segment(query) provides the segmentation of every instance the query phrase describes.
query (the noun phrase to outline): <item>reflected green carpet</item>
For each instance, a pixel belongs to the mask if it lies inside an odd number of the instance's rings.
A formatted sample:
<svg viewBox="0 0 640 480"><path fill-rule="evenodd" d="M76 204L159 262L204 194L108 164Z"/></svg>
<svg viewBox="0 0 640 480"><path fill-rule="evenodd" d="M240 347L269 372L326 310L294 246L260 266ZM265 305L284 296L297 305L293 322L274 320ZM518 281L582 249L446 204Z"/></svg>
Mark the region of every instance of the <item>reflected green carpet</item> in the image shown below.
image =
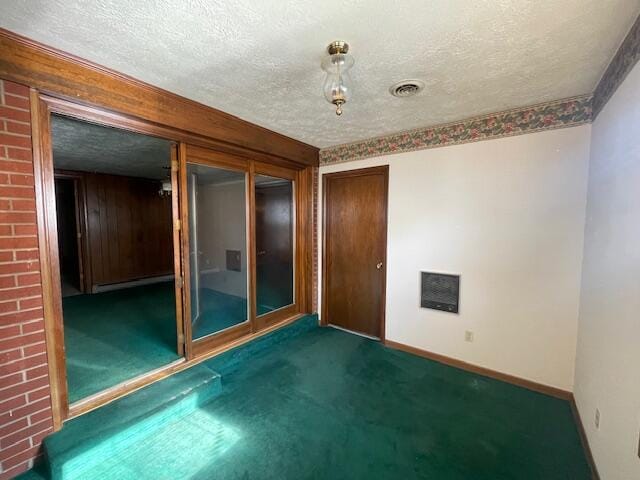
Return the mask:
<svg viewBox="0 0 640 480"><path fill-rule="evenodd" d="M275 342L267 349L253 352L223 375L223 393L189 415L164 425L136 446L116 454L99 464L88 478L105 479L430 479L442 480L552 479L586 479L591 478L568 402L546 396L384 347L379 343L333 329L317 328L303 334ZM220 372L220 360L215 358L206 363Z"/></svg>
<svg viewBox="0 0 640 480"><path fill-rule="evenodd" d="M63 299L64 328L69 399L71 403L144 373L169 363L179 358L176 352L176 331L174 287L172 281L96 294L67 297Z"/></svg>
<svg viewBox="0 0 640 480"><path fill-rule="evenodd" d="M241 323L247 321L247 299L237 296L227 294L208 288L199 288L200 308L200 314L197 320L192 327L194 339L200 338L207 335L212 334Z"/></svg>

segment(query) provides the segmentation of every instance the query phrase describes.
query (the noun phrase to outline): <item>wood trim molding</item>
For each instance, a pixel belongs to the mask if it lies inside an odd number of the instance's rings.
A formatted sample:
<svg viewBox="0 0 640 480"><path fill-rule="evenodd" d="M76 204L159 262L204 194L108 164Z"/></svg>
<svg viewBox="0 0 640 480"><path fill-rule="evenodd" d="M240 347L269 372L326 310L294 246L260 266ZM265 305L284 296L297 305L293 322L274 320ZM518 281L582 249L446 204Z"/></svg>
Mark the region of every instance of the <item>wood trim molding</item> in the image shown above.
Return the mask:
<svg viewBox="0 0 640 480"><path fill-rule="evenodd" d="M595 463L583 423L573 394L571 394L569 401L571 409L583 449L592 474L592 480L601 480Z"/></svg>
<svg viewBox="0 0 640 480"><path fill-rule="evenodd" d="M208 138L224 144L270 155L304 165L318 165L318 149L314 147L256 125L221 111L193 101L80 58L26 38L4 29L0 29L0 78L23 84L54 96L104 108Z"/></svg>
<svg viewBox="0 0 640 480"><path fill-rule="evenodd" d="M473 373L481 375L508 383L540 393L564 400L570 401L572 397L572 393L561 389L532 381L479 366L450 357L425 350L387 339L384 343L388 347L409 353L453 367Z"/></svg>
<svg viewBox="0 0 640 480"><path fill-rule="evenodd" d="M68 394L67 389L63 323L58 252L57 225L55 202L51 206L50 199L55 199L54 170L51 154L50 113L47 104L41 100L37 91L31 88L30 95L34 177L41 280L42 278L42 296L45 325L45 340L46 344L54 431L59 430L68 414Z"/></svg>

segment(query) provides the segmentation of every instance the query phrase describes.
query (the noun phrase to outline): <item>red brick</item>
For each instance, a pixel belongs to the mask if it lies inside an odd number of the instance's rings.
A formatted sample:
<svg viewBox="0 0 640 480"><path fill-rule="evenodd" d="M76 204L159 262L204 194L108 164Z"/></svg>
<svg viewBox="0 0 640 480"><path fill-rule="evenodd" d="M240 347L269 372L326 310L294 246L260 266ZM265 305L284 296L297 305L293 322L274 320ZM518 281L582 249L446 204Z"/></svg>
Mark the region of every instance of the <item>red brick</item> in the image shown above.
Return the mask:
<svg viewBox="0 0 640 480"><path fill-rule="evenodd" d="M8 146L18 147L23 148L31 148L31 138L26 136L21 135L17 135L2 133L0 131L0 144ZM4 108L0 107L0 111ZM19 120L18 118L14 118L15 120Z"/></svg>
<svg viewBox="0 0 640 480"><path fill-rule="evenodd" d="M2 199L1 201L0 199L0 211L7 211L11 209L11 200L6 199Z"/></svg>
<svg viewBox="0 0 640 480"><path fill-rule="evenodd" d="M5 118L21 122L30 122L30 112L10 107L4 106L0 106L0 118ZM22 146L20 145L15 145L12 143L6 143L6 145L17 146ZM1 143L5 144L4 142Z"/></svg>
<svg viewBox="0 0 640 480"><path fill-rule="evenodd" d="M0 236L12 236L13 234L13 227L10 225L0 225Z"/></svg>
<svg viewBox="0 0 640 480"><path fill-rule="evenodd" d="M48 377L40 377L42 378L33 379L20 384L14 385L0 390L0 395L4 398L10 398L36 391L39 388L46 387L48 390L49 386L49 382Z"/></svg>
<svg viewBox="0 0 640 480"><path fill-rule="evenodd" d="M9 301L7 302L1 302L0 305L0 314L4 313L15 312L17 309L18 305L16 301Z"/></svg>
<svg viewBox="0 0 640 480"><path fill-rule="evenodd" d="M39 263L31 261L25 261L23 262L16 262L10 263L0 264L0 275L15 274L39 271Z"/></svg>
<svg viewBox="0 0 640 480"><path fill-rule="evenodd" d="M0 262L6 262L13 261L13 253L15 252L11 252L3 251L5 252L0 252Z"/></svg>
<svg viewBox="0 0 640 480"><path fill-rule="evenodd" d="M30 250L25 250L15 251L15 258L17 261L24 260L29 260L35 263L39 260L39 253L37 249L32 249Z"/></svg>
<svg viewBox="0 0 640 480"><path fill-rule="evenodd" d="M19 349L15 349L17 350L4 351L0 353L0 363L8 363L18 359L23 358L22 353Z"/></svg>
<svg viewBox="0 0 640 480"><path fill-rule="evenodd" d="M20 311L13 313L4 314L0 316L0 324L5 325L23 323L35 320L39 320L43 318L43 312L42 308L36 308L30 310Z"/></svg>
<svg viewBox="0 0 640 480"><path fill-rule="evenodd" d="M18 443L1 451L0 452L0 462L15 455L31 447L31 443L27 438Z"/></svg>
<svg viewBox="0 0 640 480"><path fill-rule="evenodd" d="M29 99L29 87L21 84L8 81L4 80L4 92L10 94L24 97Z"/></svg>
<svg viewBox="0 0 640 480"><path fill-rule="evenodd" d="M27 358L22 358L18 360L11 363L0 364L0 375L6 375L20 371L38 366L47 364L47 360L46 353L41 354L37 355Z"/></svg>
<svg viewBox="0 0 640 480"><path fill-rule="evenodd" d="M33 174L33 167L30 161L20 161L0 160L0 171L7 172L21 173L28 174Z"/></svg>
<svg viewBox="0 0 640 480"><path fill-rule="evenodd" d="M10 180L8 179L10 178L8 174L4 173L0 173L0 185L8 185Z"/></svg>
<svg viewBox="0 0 640 480"><path fill-rule="evenodd" d="M22 135L31 135L31 128L30 124L19 122L9 120L5 122L7 132Z"/></svg>
<svg viewBox="0 0 640 480"><path fill-rule="evenodd" d="M31 424L34 424L44 420L51 420L52 418L51 410L47 409L33 414L29 416L29 420Z"/></svg>
<svg viewBox="0 0 640 480"><path fill-rule="evenodd" d="M14 433L5 437L0 440L0 448L4 448L31 436L32 435L43 431L53 426L51 420L45 420Z"/></svg>
<svg viewBox="0 0 640 480"><path fill-rule="evenodd" d="M22 349L24 353L24 357L28 357L39 354L46 353L46 346L44 342L44 335L43 338L43 343L38 343L24 347Z"/></svg>
<svg viewBox="0 0 640 480"><path fill-rule="evenodd" d="M38 320L27 323L23 323L20 325L21 329L23 335L31 333L40 332L44 330L44 322L42 319L38 319Z"/></svg>
<svg viewBox="0 0 640 480"><path fill-rule="evenodd" d="M39 342L44 342L44 332L35 332L27 335L23 335L0 341L0 351L10 350L14 348L24 347L30 345L35 344ZM23 355L27 357L31 355Z"/></svg>
<svg viewBox="0 0 640 480"><path fill-rule="evenodd" d="M20 309L28 309L38 307L42 307L43 305L42 301L42 297L34 297L32 298L19 300L19 305ZM25 327L26 326L23 326L23 332Z"/></svg>
<svg viewBox="0 0 640 480"><path fill-rule="evenodd" d="M31 436L31 441L32 445L37 446L35 445L40 445L43 439L47 436L52 433L52 429L48 429ZM50 412L50 418L52 418L52 414Z"/></svg>
<svg viewBox="0 0 640 480"><path fill-rule="evenodd" d="M0 289L5 288L14 288L16 285L16 280L15 276L4 276L0 277Z"/></svg>
<svg viewBox="0 0 640 480"><path fill-rule="evenodd" d="M43 388L29 393L27 397L28 401L31 402L43 398L49 398L50 392L50 388L48 384L47 385L47 386Z"/></svg>
<svg viewBox="0 0 640 480"><path fill-rule="evenodd" d="M0 185L0 197L7 198L31 198L35 195L33 187L29 186L10 186Z"/></svg>
<svg viewBox="0 0 640 480"><path fill-rule="evenodd" d="M30 286L28 287L21 287L13 289L4 290L0 290L0 301L4 301L18 299L28 297L32 297L40 295L42 290L39 286ZM35 319L36 318L25 318L20 321ZM0 317L4 317L7 315L0 315Z"/></svg>
<svg viewBox="0 0 640 480"><path fill-rule="evenodd" d="M29 111L30 107L30 103L28 97L13 95L9 93L5 92L5 105L26 110Z"/></svg>
<svg viewBox="0 0 640 480"><path fill-rule="evenodd" d="M18 286L39 285L41 284L40 277L40 272L25 274L19 275L16 277L17 279Z"/></svg>
<svg viewBox="0 0 640 480"><path fill-rule="evenodd" d="M3 464L3 469L9 469L20 465L31 460L38 452L40 446L34 446L29 449L2 462Z"/></svg>
<svg viewBox="0 0 640 480"><path fill-rule="evenodd" d="M36 216L35 212L0 212L0 223L5 224L16 224L20 223L25 224L35 224L36 220ZM12 202L15 209L16 200L13 200Z"/></svg>
<svg viewBox="0 0 640 480"><path fill-rule="evenodd" d="M51 403L49 398L46 398L30 403L18 408L14 409L10 412L13 417L17 418L26 417L30 415L40 411L46 409L51 413Z"/></svg>
<svg viewBox="0 0 640 480"><path fill-rule="evenodd" d="M0 402L0 413L5 413L16 408L24 406L27 403L24 395L17 397L13 398Z"/></svg>
<svg viewBox="0 0 640 480"><path fill-rule="evenodd" d="M43 376L47 376L49 372L48 367L47 365L42 365L35 368L27 370L26 372L26 376L27 380L33 379L34 378L38 378Z"/></svg>
<svg viewBox="0 0 640 480"><path fill-rule="evenodd" d="M13 249L21 249L34 248L38 247L37 237L20 237L0 238L0 249L4 250Z"/></svg>
<svg viewBox="0 0 640 480"><path fill-rule="evenodd" d="M0 480L9 480L13 479L20 474L25 472L31 468L31 461L27 461L13 468L7 470L3 469L0 474Z"/></svg>
<svg viewBox="0 0 640 480"><path fill-rule="evenodd" d="M30 186L34 186L34 177L30 175L20 174L11 174L9 180L11 185Z"/></svg>
<svg viewBox="0 0 640 480"><path fill-rule="evenodd" d="M12 422L1 427L0 428L0 438L10 435L16 432L29 426L29 423L26 417L21 418L17 418Z"/></svg>
<svg viewBox="0 0 640 480"><path fill-rule="evenodd" d="M7 158L14 160L17 160L27 162L32 162L32 156L31 147L27 148L28 149L22 148L17 148L9 146L6 146L7 152ZM0 113L2 108L0 107Z"/></svg>
<svg viewBox="0 0 640 480"><path fill-rule="evenodd" d="M0 389L15 385L24 381L24 376L22 372L18 372L8 376L0 377Z"/></svg>
<svg viewBox="0 0 640 480"><path fill-rule="evenodd" d="M0 339L5 339L20 335L23 331L24 326L16 325L11 325L13 326L4 327L0 328Z"/></svg>
<svg viewBox="0 0 640 480"><path fill-rule="evenodd" d="M14 229L14 234L17 236L35 236L37 233L37 227L34 225L15 225L13 229Z"/></svg>

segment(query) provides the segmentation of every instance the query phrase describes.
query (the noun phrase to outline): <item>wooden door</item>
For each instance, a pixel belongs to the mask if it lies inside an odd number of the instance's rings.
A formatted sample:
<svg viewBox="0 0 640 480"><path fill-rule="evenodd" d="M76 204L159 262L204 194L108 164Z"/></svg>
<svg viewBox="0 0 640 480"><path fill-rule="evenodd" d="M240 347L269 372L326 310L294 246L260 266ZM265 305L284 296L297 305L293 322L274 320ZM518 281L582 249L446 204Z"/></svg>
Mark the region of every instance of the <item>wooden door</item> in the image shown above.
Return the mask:
<svg viewBox="0 0 640 480"><path fill-rule="evenodd" d="M388 166L377 167L323 175L324 223L323 287L323 304L322 317L323 324L330 324L380 339L384 339L384 320L385 298Z"/></svg>

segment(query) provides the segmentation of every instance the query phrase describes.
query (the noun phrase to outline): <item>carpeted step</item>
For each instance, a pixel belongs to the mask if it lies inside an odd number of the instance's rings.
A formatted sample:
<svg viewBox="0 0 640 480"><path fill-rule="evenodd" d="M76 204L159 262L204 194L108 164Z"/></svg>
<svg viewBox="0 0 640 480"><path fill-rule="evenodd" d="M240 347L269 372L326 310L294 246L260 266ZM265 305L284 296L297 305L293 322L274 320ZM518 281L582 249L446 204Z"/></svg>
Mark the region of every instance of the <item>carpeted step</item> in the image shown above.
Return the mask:
<svg viewBox="0 0 640 480"><path fill-rule="evenodd" d="M133 445L149 435L168 421L177 419L192 412L222 391L220 375L204 364L200 364L155 383L112 403L67 422L62 429L44 440L45 467L51 480L86 478L91 468L118 452Z"/></svg>
<svg viewBox="0 0 640 480"><path fill-rule="evenodd" d="M289 325L277 329L248 343L236 347L218 355L205 362L207 366L225 376L237 370L244 362L249 361L260 353L266 351L275 345L285 340L299 335L305 333L318 327L319 323L319 319L317 314L307 314Z"/></svg>

